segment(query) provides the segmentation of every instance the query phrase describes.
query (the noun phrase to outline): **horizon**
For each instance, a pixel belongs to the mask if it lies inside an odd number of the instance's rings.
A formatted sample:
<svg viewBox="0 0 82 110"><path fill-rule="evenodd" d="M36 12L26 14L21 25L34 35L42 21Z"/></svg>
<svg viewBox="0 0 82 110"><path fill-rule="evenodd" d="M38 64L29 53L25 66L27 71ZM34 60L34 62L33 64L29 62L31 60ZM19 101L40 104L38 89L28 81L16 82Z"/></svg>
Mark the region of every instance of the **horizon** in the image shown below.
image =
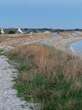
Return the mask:
<svg viewBox="0 0 82 110"><path fill-rule="evenodd" d="M19 29L17 28L24 29L48 29L61 30L82 30L82 28L54 28L42 27L0 27L0 29Z"/></svg>
<svg viewBox="0 0 82 110"><path fill-rule="evenodd" d="M80 0L75 0L77 1L71 0L54 0L56 1L52 0L27 0L29 1L21 0L12 0L14 1L8 0L1 0L0 3L0 13L1 11L0 20L0 26L3 28L12 28L14 27L19 28L17 27L25 28L23 27L32 28L53 28L58 29L56 28L63 29L71 29L82 28L81 22L82 20L82 12L81 14L82 6L82 1Z"/></svg>

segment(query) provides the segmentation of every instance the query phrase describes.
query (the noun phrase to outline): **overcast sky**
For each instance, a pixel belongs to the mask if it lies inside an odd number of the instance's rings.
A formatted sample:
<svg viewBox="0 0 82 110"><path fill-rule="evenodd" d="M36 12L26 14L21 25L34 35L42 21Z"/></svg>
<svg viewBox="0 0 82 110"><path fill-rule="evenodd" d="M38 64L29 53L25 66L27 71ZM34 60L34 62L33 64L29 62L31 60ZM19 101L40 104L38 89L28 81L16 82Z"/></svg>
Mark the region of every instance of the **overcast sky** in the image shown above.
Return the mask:
<svg viewBox="0 0 82 110"><path fill-rule="evenodd" d="M0 0L0 27L20 27L44 27L61 28L82 28L82 0Z"/></svg>

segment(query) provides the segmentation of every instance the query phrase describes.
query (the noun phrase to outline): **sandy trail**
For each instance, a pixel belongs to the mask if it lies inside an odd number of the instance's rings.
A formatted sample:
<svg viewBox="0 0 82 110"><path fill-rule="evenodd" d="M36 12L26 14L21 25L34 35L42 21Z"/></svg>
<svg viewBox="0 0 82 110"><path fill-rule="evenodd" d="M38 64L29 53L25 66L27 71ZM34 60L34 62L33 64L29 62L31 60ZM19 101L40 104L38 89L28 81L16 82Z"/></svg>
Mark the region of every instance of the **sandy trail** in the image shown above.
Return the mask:
<svg viewBox="0 0 82 110"><path fill-rule="evenodd" d="M12 88L14 84L13 80L12 82L14 76L15 77L16 77L16 73L17 71L8 63L8 59L4 56L0 56L0 110L33 110L29 108L32 106L29 104L28 103L27 107L25 101L19 100L21 99L17 97L16 94L16 90Z"/></svg>

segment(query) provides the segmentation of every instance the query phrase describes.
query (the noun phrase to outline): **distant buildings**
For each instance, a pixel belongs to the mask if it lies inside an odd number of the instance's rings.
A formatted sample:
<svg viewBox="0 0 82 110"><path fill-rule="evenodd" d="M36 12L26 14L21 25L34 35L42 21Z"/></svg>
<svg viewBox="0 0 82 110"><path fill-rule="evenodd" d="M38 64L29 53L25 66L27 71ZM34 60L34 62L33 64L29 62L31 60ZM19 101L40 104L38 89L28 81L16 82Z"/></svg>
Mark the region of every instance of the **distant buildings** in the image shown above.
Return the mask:
<svg viewBox="0 0 82 110"><path fill-rule="evenodd" d="M0 34L23 34L24 33L21 28L0 28Z"/></svg>
<svg viewBox="0 0 82 110"><path fill-rule="evenodd" d="M0 34L30 34L32 36L33 33L47 33L51 32L51 29L41 28L43 29L36 28L32 29L34 28L0 28Z"/></svg>
<svg viewBox="0 0 82 110"><path fill-rule="evenodd" d="M33 33L48 33L53 32L51 33L58 32L56 33L63 32L67 32L65 31L70 32L76 31L74 32L78 33L82 32L82 29L70 29L66 30L62 29L56 29L42 28L0 28L0 34L29 34L31 37Z"/></svg>

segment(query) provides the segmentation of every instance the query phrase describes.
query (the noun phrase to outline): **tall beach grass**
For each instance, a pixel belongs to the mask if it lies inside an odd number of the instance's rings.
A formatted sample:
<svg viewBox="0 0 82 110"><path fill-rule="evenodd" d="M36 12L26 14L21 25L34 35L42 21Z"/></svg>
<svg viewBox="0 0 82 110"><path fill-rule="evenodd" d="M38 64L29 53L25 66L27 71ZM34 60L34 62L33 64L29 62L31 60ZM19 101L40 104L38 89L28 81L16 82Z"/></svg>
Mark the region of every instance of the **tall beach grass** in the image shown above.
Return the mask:
<svg viewBox="0 0 82 110"><path fill-rule="evenodd" d="M34 44L32 45L18 46L8 54L10 60L12 60L16 62L16 67L19 71L18 76L16 79L15 88L16 88L18 92L18 96L19 96L28 101L35 103L40 103L41 105L41 110L82 110L82 61L77 57L65 53L55 49L52 47L48 47L44 45Z"/></svg>

